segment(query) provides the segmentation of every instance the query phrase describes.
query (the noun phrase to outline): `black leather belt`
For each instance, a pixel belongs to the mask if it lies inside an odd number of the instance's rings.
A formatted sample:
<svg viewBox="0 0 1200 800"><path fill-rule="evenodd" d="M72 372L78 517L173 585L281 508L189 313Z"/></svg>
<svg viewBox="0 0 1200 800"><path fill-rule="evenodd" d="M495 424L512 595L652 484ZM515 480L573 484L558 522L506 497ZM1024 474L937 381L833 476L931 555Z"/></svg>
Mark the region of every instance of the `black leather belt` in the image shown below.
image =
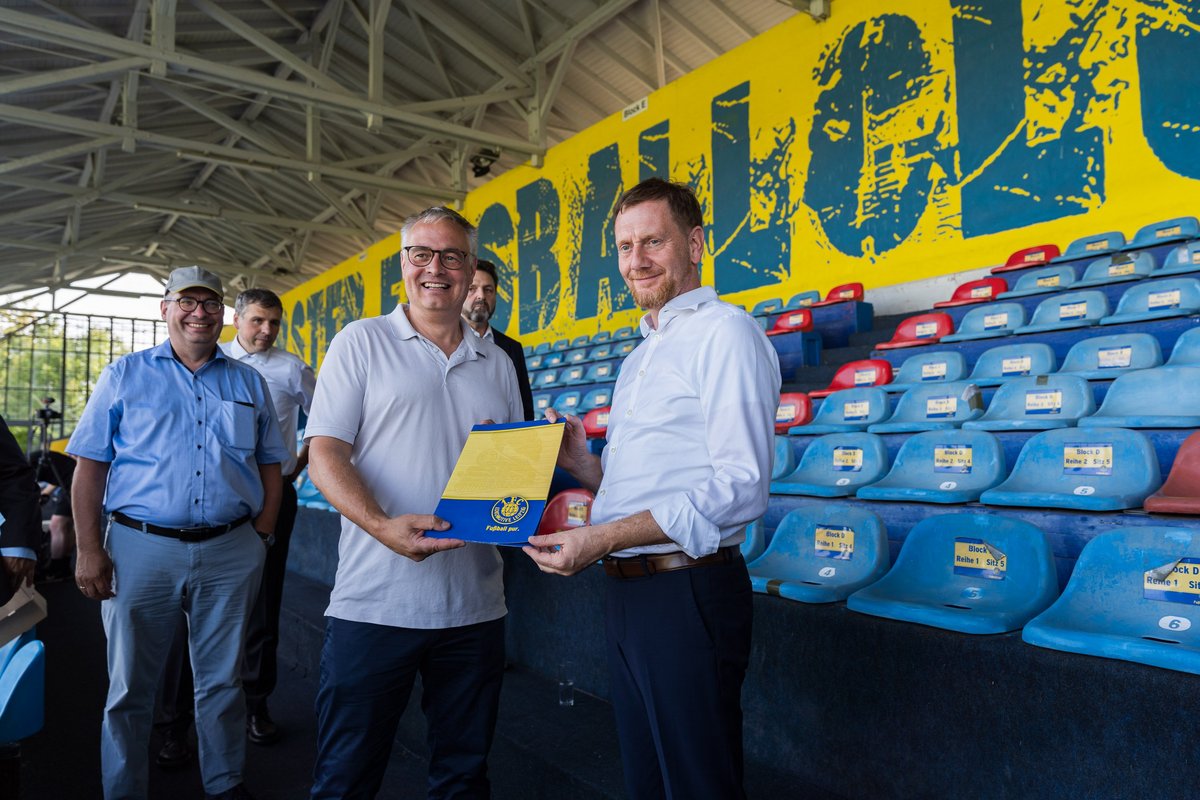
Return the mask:
<svg viewBox="0 0 1200 800"><path fill-rule="evenodd" d="M671 572L701 566L732 563L739 554L740 547L732 545L718 549L715 553L699 558L694 558L682 552L675 552L659 554L645 554L628 557L605 556L602 561L606 574L611 577L624 579L646 577L659 573Z"/></svg>
<svg viewBox="0 0 1200 800"><path fill-rule="evenodd" d="M241 526L250 521L251 517L247 515L235 521L222 525L209 527L175 528L161 526L137 520L115 510L111 515L112 520L122 525L147 533L176 539L187 542L195 542L204 541L224 534Z"/></svg>

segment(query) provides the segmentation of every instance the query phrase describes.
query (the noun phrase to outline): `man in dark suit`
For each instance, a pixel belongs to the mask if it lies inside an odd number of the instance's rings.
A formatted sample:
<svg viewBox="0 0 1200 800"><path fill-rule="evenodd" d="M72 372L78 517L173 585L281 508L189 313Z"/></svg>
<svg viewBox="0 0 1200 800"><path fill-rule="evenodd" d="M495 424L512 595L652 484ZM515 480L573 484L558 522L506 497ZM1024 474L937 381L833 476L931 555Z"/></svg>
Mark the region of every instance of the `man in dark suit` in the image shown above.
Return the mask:
<svg viewBox="0 0 1200 800"><path fill-rule="evenodd" d="M39 494L34 471L4 420L0 416L0 513L4 519L0 526L0 560L3 564L3 575L0 581L0 603L5 602L22 583L33 584L36 555L42 534Z"/></svg>
<svg viewBox="0 0 1200 800"><path fill-rule="evenodd" d="M462 316L480 338L491 339L508 355L514 364L526 421L534 417L532 394L522 344L489 325L495 309L498 283L495 265L485 260L478 260L469 293L463 307Z"/></svg>

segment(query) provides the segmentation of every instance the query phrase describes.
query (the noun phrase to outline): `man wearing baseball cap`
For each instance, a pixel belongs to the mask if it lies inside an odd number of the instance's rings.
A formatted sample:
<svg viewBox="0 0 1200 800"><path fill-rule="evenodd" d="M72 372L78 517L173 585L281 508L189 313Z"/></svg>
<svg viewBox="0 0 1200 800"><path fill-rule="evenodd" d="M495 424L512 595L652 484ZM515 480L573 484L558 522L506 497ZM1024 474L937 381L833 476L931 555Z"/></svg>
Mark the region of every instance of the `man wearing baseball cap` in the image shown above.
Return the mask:
<svg viewBox="0 0 1200 800"><path fill-rule="evenodd" d="M241 776L245 755L245 706L239 681L245 626L256 596L281 494L280 464L288 457L264 379L252 368L227 357L217 347L224 311L220 278L197 266L171 272L160 307L169 339L156 347L126 355L104 369L66 450L78 458L72 492L77 530L76 582L85 596L99 601L106 634L110 685L104 715L101 751L103 789L106 798L146 798L148 780L148 745L156 684L180 614L187 617L195 685L197 729L202 777L207 798L249 798ZM106 532L100 526L101 512L107 517Z"/></svg>

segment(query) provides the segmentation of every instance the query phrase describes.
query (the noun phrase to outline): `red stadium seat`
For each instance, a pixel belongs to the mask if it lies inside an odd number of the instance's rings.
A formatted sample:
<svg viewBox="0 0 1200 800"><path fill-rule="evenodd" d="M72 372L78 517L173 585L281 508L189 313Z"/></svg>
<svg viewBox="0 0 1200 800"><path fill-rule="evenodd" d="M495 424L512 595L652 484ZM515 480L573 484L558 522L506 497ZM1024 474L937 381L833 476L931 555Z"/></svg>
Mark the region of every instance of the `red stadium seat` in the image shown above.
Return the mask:
<svg viewBox="0 0 1200 800"><path fill-rule="evenodd" d="M536 532L537 535L546 535L589 525L591 507L595 494L585 489L575 488L563 490L550 499L546 506Z"/></svg>
<svg viewBox="0 0 1200 800"><path fill-rule="evenodd" d="M1200 514L1200 431L1187 437L1180 446L1175 457L1172 468L1162 487L1144 500L1144 508L1151 513L1184 514L1193 515Z"/></svg>
<svg viewBox="0 0 1200 800"><path fill-rule="evenodd" d="M587 438L603 438L606 434L610 409L609 405L588 411L583 418L583 424Z"/></svg>
<svg viewBox="0 0 1200 800"><path fill-rule="evenodd" d="M771 328L766 332L768 336L772 336L797 331L811 331L813 327L812 313L806 308L783 313L776 319Z"/></svg>
<svg viewBox="0 0 1200 800"><path fill-rule="evenodd" d="M947 313L937 312L918 315L905 319L897 328L891 340L876 344L876 348L882 350L896 349L923 345L938 342L942 337L953 333L954 329L953 319Z"/></svg>
<svg viewBox="0 0 1200 800"><path fill-rule="evenodd" d="M1010 256L1004 265L992 268L990 273L994 274L1046 265L1053 259L1059 257L1061 253L1057 245L1051 244L1044 244L1016 251Z"/></svg>
<svg viewBox="0 0 1200 800"><path fill-rule="evenodd" d="M840 302L857 301L862 301L864 297L864 288L862 284L856 282L833 287L827 294L825 300L819 302L813 303L811 307L817 307L835 304Z"/></svg>
<svg viewBox="0 0 1200 800"><path fill-rule="evenodd" d="M811 420L812 412L811 401L807 393L781 393L776 415L775 430L776 434L786 434L789 428L793 426L808 424Z"/></svg>
<svg viewBox="0 0 1200 800"><path fill-rule="evenodd" d="M990 302L998 295L1008 290L1007 281L1002 278L990 277L966 282L956 287L951 299L934 303L934 308L956 307L965 305Z"/></svg>
<svg viewBox="0 0 1200 800"><path fill-rule="evenodd" d="M888 361L880 359L867 359L848 362L839 367L827 389L808 392L810 398L816 399L825 397L839 390L868 386L879 386L892 382L892 366Z"/></svg>

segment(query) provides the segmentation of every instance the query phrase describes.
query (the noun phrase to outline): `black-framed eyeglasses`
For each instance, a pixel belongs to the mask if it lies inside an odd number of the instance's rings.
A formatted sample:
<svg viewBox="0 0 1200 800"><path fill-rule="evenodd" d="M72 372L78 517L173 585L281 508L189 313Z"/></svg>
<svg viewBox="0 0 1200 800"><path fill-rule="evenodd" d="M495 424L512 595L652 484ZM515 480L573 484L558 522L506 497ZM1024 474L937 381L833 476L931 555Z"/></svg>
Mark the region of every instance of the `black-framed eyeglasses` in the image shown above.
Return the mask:
<svg viewBox="0 0 1200 800"><path fill-rule="evenodd" d="M412 245L401 248L405 251L410 262L417 267L425 267L431 263L435 255L439 256L442 266L451 270L459 270L468 263L470 256L467 252L454 248L434 249L423 246Z"/></svg>
<svg viewBox="0 0 1200 800"><path fill-rule="evenodd" d="M203 308L204 312L211 315L216 315L224 310L224 306L222 302L214 299L207 299L202 301L192 297L186 296L169 300L167 302L177 303L183 312L188 313L195 311L198 306Z"/></svg>

